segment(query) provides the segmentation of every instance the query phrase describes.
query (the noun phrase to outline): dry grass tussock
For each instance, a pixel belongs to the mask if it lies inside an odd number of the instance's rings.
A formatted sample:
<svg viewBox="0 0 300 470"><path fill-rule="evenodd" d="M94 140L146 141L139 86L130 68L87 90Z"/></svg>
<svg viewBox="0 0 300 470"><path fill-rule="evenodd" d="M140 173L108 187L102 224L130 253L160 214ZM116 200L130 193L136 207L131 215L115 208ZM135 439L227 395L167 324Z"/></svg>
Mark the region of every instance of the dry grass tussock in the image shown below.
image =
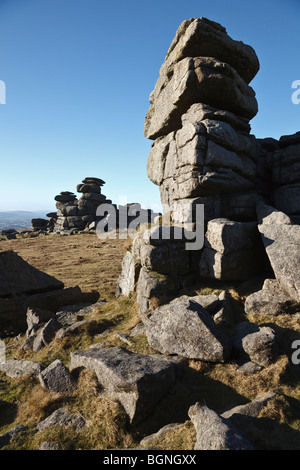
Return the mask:
<svg viewBox="0 0 300 470"><path fill-rule="evenodd" d="M0 372L0 435L20 423L27 427L12 440L6 449L38 449L42 442L48 440L58 443L62 449L101 449L138 447L142 437L157 431L166 424L177 421L181 424L157 442L152 443L163 449L191 450L195 443L195 431L187 415L188 408L197 401L219 412L244 404L271 390L276 392L276 398L270 401L259 416L261 430L251 429L254 441L267 440L267 448L300 449L298 436L300 431L300 390L299 371L290 362L291 342L300 338L300 323L298 315L280 315L276 317L253 315L246 317L243 308L243 302L248 294L260 288L262 281L258 279L238 286L199 283L190 294L200 293L204 294L217 293L224 289L231 293L236 321L250 320L261 326L272 326L280 338L278 356L274 362L252 376L242 375L238 370L238 364L233 360L225 364L211 364L198 361L188 361L180 382L161 403L140 429L133 429L129 424L123 409L118 402L104 396L95 376L84 369L78 375L78 387L74 393L66 397L46 392L36 379L11 379ZM115 298L115 291L123 257L128 247L127 240L100 240L94 235L78 235L65 237L42 236L32 239L21 239L1 242L0 250L12 249L34 266L62 280L66 287L79 285L84 292L95 290L99 292L100 298L109 300L86 317L94 320L93 326L83 326L79 333L60 340L54 340L50 345L35 353L31 351L23 352L20 348L25 338L11 338L6 340L8 358L26 359L50 364L54 359L60 359L65 365L69 365L71 350L86 349L93 345L105 342L110 346L122 346L134 352L149 354L156 353L150 347L145 334L129 337L130 343L124 343L118 334L129 335L132 329L140 322L135 296ZM36 433L36 425L59 407L66 407L70 412L82 415L88 424L80 430L55 426Z"/></svg>

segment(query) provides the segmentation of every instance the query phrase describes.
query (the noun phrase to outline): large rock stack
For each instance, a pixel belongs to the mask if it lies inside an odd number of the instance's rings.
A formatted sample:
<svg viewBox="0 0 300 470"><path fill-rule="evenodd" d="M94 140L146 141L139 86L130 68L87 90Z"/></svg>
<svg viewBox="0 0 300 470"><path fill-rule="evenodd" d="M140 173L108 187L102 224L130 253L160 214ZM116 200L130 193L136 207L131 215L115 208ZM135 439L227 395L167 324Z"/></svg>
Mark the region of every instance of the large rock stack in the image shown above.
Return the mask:
<svg viewBox="0 0 300 470"><path fill-rule="evenodd" d="M255 206L259 191L256 187L257 169L256 161L258 152L255 136L251 135L249 121L256 115L258 108L255 93L249 84L259 70L259 62L253 49L240 41L236 41L230 38L222 26L204 18L193 18L182 23L170 47L154 90L150 96L151 106L146 116L144 133L147 138L154 140L147 162L148 175L151 181L160 186L161 200L173 212L174 222L178 222L176 211L180 205L204 204L206 221L218 217L224 217L236 220L255 220Z"/></svg>
<svg viewBox="0 0 300 470"><path fill-rule="evenodd" d="M78 215L81 216L85 223L85 225L90 223L96 220L96 212L99 205L105 203L110 205L112 201L107 199L105 195L101 193L101 187L106 183L101 179L93 177L87 177L83 179L81 184L77 185L77 192L81 193L82 195L78 202Z"/></svg>

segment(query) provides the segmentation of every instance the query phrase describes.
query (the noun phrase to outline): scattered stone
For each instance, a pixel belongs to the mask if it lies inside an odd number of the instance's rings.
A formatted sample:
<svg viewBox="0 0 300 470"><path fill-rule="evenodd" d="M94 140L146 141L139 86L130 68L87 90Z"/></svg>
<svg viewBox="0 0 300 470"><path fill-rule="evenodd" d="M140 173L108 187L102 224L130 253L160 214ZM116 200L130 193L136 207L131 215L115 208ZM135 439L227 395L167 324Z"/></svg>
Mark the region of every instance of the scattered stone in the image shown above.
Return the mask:
<svg viewBox="0 0 300 470"><path fill-rule="evenodd" d="M122 342L123 342L129 345L130 346L134 345L133 344L132 341L129 340L128 335L123 334L119 333L115 333L114 336L114 337Z"/></svg>
<svg viewBox="0 0 300 470"><path fill-rule="evenodd" d="M145 334L145 327L143 323L144 322L140 322L133 328L132 329L129 336L133 337L138 335L142 335Z"/></svg>
<svg viewBox="0 0 300 470"><path fill-rule="evenodd" d="M40 444L39 450L47 450L45 451L54 450L62 450L60 446L56 443L49 441L45 441Z"/></svg>
<svg viewBox="0 0 300 470"><path fill-rule="evenodd" d="M251 361L248 361L241 366L237 368L237 372L238 372L246 376L250 376L256 373L257 372L261 371L263 367Z"/></svg>
<svg viewBox="0 0 300 470"><path fill-rule="evenodd" d="M0 371L5 372L6 375L12 378L17 378L27 376L38 377L39 375L45 367L44 365L40 363L27 360L7 359L4 364L0 362Z"/></svg>
<svg viewBox="0 0 300 470"><path fill-rule="evenodd" d="M67 326L61 327L56 333L55 338L60 339L62 339L69 335L74 334L80 334L80 332L84 330L87 325L89 325L92 329L92 327L97 325L97 321L92 319L86 319L74 323L74 324Z"/></svg>
<svg viewBox="0 0 300 470"><path fill-rule="evenodd" d="M0 436L0 449L9 444L11 440L12 439L20 432L24 431L25 429L26 428L22 425L18 425L9 431L1 435Z"/></svg>
<svg viewBox="0 0 300 470"><path fill-rule="evenodd" d="M173 431L177 429L182 424L178 423L172 423L166 425L160 429L160 430L155 433L145 437L141 440L140 445L140 446L144 446L146 447L150 446L155 442L159 440L163 440L168 433Z"/></svg>
<svg viewBox="0 0 300 470"><path fill-rule="evenodd" d="M85 419L81 416L68 412L66 408L59 408L44 420L39 423L36 428L38 432L48 427L56 425L65 427L70 426L74 427L75 430L79 430L86 425Z"/></svg>
<svg viewBox="0 0 300 470"><path fill-rule="evenodd" d="M275 358L277 351L277 338L273 329L265 326L261 327L251 322L246 321L240 323L236 326L233 338L233 349L237 351L242 356L263 367L269 365Z"/></svg>
<svg viewBox="0 0 300 470"><path fill-rule="evenodd" d="M131 252L127 251L122 261L121 272L120 276L119 276L117 289L116 296L119 297L120 295L129 296L130 293L134 291L138 278L140 270L140 264L135 258Z"/></svg>
<svg viewBox="0 0 300 470"><path fill-rule="evenodd" d="M159 355L143 355L134 353L119 347L110 347L112 348L91 349L84 351L75 351L71 353L71 357L70 370L72 370L83 367L95 373L104 390L104 394L120 401L129 417L131 422L137 422L143 420L153 409L163 396L165 396L174 384L180 372L182 361L178 359L166 357Z"/></svg>
<svg viewBox="0 0 300 470"><path fill-rule="evenodd" d="M200 403L197 403L189 408L188 414L191 419L197 434L197 438L194 450L254 450L252 445L236 428L228 419L224 418L206 406L201 406Z"/></svg>
<svg viewBox="0 0 300 470"><path fill-rule="evenodd" d="M51 319L54 318L55 314L54 313L47 310L40 309L38 308L29 308L31 307L27 308L26 316L27 326L26 337L29 338L32 334L36 332L38 327L43 323L47 322Z"/></svg>
<svg viewBox="0 0 300 470"><path fill-rule="evenodd" d="M41 329L37 334L33 341L32 346L33 351L36 352L48 345L49 345L54 338L57 331L62 328L62 326L55 318L51 318Z"/></svg>
<svg viewBox="0 0 300 470"><path fill-rule="evenodd" d="M39 374L39 380L43 388L51 392L54 392L63 395L67 395L73 393L76 387L76 383L69 371L60 360L57 359L53 362L47 367Z"/></svg>

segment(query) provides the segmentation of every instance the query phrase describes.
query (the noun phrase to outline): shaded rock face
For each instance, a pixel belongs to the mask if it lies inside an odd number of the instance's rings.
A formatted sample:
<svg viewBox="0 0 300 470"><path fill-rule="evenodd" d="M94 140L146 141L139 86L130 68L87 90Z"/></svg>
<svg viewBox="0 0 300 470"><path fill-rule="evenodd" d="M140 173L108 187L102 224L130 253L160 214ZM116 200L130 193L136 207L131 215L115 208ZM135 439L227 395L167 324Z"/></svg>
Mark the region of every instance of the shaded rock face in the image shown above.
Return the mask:
<svg viewBox="0 0 300 470"><path fill-rule="evenodd" d="M84 302L88 302L93 303L98 300L99 296L97 292L84 293L78 286L68 288L64 288L64 283L51 276L39 270L28 263L13 251L0 252L0 332L6 334L11 334L12 330L16 332L26 331L26 320L27 310L35 310L27 326L28 336L30 336L30 330L35 328L41 321L49 321L54 314L61 306ZM44 344L45 336L44 338L41 344ZM43 313L37 310L43 310Z"/></svg>
<svg viewBox="0 0 300 470"><path fill-rule="evenodd" d="M59 289L63 289L64 285L62 282L51 276L33 267L13 251L5 251L0 253L0 297L10 297L25 294L34 294Z"/></svg>

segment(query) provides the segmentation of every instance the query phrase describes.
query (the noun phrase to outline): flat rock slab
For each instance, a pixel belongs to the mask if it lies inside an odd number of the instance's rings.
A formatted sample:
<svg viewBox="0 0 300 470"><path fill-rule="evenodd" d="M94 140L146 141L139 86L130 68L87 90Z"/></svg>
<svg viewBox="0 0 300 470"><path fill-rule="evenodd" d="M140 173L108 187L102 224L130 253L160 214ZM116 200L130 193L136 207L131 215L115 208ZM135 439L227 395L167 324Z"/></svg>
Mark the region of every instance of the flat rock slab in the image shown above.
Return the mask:
<svg viewBox="0 0 300 470"><path fill-rule="evenodd" d="M30 376L37 377L42 371L45 367L43 364L36 362L24 360L10 359L3 362L5 363L0 363L0 371L4 372L9 377L13 378L17 378L26 376Z"/></svg>
<svg viewBox="0 0 300 470"><path fill-rule="evenodd" d="M210 362L225 362L231 351L231 347L230 340L222 333L221 329L217 326L208 312L196 301L197 297L191 298L184 296L174 300L169 303L147 313L142 316L142 321L144 322L146 333L150 346L154 349L164 354L176 354L182 357L193 359L197 359Z"/></svg>
<svg viewBox="0 0 300 470"><path fill-rule="evenodd" d="M151 412L154 407L168 392L171 387L175 384L176 380L180 373L182 361L176 358L171 358L158 355L143 355L134 353L120 347L111 347L113 348L91 349L84 351L75 351L71 353L70 371L79 368L85 368L95 373L104 390L105 395L120 401L129 417L131 422L138 422Z"/></svg>
<svg viewBox="0 0 300 470"><path fill-rule="evenodd" d="M29 264L13 251L5 251L0 253L0 297L10 297L16 295L27 294L31 294L64 288L64 284L55 278L37 269Z"/></svg>
<svg viewBox="0 0 300 470"><path fill-rule="evenodd" d="M50 426L58 425L59 426L73 426L75 430L77 430L85 426L86 423L83 417L77 415L72 413L69 413L66 408L60 408L56 410L44 420L40 422L37 426L37 431L40 431Z"/></svg>

